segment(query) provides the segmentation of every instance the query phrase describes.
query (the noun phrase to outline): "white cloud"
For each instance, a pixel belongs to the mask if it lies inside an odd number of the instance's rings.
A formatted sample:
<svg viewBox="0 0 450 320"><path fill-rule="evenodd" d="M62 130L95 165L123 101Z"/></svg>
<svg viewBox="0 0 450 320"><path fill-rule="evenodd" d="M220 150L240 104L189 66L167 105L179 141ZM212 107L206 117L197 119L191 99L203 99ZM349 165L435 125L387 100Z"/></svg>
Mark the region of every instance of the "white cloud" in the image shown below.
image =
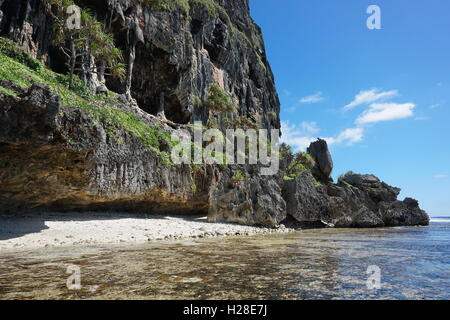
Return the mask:
<svg viewBox="0 0 450 320"><path fill-rule="evenodd" d="M398 103L382 101L399 95L398 90L384 91L377 89L362 91L356 96L354 101L347 105L344 109L348 110L360 105L368 105L365 111L363 111L355 121L355 126L344 130L334 137L323 137L331 145L341 144L350 145L363 141L365 134L367 125L382 122L413 117L416 104L412 103ZM316 140L316 135L321 131L315 122L303 122L298 125L292 124L287 121L282 121L282 135L281 142L287 143L293 147L295 151L304 151L308 147L310 143ZM305 103L313 103L323 100L322 93L318 92L317 94L302 99L298 102ZM423 116L417 116L414 120L426 120L430 118Z"/></svg>
<svg viewBox="0 0 450 320"><path fill-rule="evenodd" d="M429 117L423 116L418 116L420 117L415 117L414 120L419 121L425 121L430 119Z"/></svg>
<svg viewBox="0 0 450 320"><path fill-rule="evenodd" d="M369 109L364 112L360 115L356 121L357 124L360 125L385 121L389 121L398 119L402 119L410 117L414 115L413 110L416 106L414 103L405 103L401 104L395 103L378 103L370 105Z"/></svg>
<svg viewBox="0 0 450 320"><path fill-rule="evenodd" d="M317 134L320 130L317 126L317 123L315 122L302 122L301 125L302 130L306 132L307 133L313 134Z"/></svg>
<svg viewBox="0 0 450 320"><path fill-rule="evenodd" d="M294 125L292 125L288 122L282 120L281 125L282 136L279 142L285 143L293 147L295 151L305 151L310 144L312 142L316 139L305 134L301 131Z"/></svg>
<svg viewBox="0 0 450 320"><path fill-rule="evenodd" d="M325 100L325 99L322 94L322 92L318 92L314 94L306 97L301 98L299 101L301 103L306 104L317 103L322 101Z"/></svg>
<svg viewBox="0 0 450 320"><path fill-rule="evenodd" d="M316 130L316 132L312 132L304 129L305 122L301 124L301 130L295 125L291 124L285 120L281 122L282 137L280 142L285 143L292 146L295 151L305 151L310 144L317 139L313 134L319 132L319 130L314 122L314 127ZM364 134L364 128L350 128L343 131L336 137L332 137L324 138L330 145L335 144L342 144L351 145L355 143L363 140Z"/></svg>
<svg viewBox="0 0 450 320"><path fill-rule="evenodd" d="M343 143L349 145L362 141L364 137L364 129L362 128L348 128L343 131L335 138L325 138L330 145L333 144L338 144Z"/></svg>
<svg viewBox="0 0 450 320"><path fill-rule="evenodd" d="M433 178L438 179L444 179L449 177L449 175L447 174L437 174L439 175L434 175Z"/></svg>
<svg viewBox="0 0 450 320"><path fill-rule="evenodd" d="M356 95L353 101L345 106L343 109L345 111L352 109L360 105L373 103L382 100L388 99L394 97L398 95L398 90L385 91L383 92L379 89L375 88L370 90L362 91Z"/></svg>

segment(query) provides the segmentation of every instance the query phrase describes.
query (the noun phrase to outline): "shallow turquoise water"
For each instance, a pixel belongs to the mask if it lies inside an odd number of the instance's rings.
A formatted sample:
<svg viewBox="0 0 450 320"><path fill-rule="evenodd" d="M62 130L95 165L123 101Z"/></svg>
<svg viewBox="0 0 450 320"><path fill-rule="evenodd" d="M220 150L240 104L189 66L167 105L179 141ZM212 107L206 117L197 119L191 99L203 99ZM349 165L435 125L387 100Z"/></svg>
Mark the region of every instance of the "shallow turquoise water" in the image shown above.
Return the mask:
<svg viewBox="0 0 450 320"><path fill-rule="evenodd" d="M160 243L151 243L140 246L105 246L77 248L49 248L38 250L0 253L0 298L7 299L267 299L450 299L450 220L446 222L432 223L430 227L357 230L336 229L308 230L293 234L264 236L244 238L228 238ZM66 283L69 276L66 272L70 264L79 268L82 288L78 290L69 290ZM380 288L371 290L367 285L369 266L377 266L380 271Z"/></svg>

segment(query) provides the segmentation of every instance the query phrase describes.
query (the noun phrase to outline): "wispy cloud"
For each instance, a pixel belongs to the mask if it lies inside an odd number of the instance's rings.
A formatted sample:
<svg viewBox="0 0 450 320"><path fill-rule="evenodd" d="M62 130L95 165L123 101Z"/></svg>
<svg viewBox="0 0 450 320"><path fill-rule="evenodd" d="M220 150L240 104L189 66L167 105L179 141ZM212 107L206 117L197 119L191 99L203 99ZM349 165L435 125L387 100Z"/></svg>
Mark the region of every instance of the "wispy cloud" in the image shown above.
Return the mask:
<svg viewBox="0 0 450 320"><path fill-rule="evenodd" d="M282 91L285 96L290 97L292 94L289 90L285 89L282 90L284 91Z"/></svg>
<svg viewBox="0 0 450 320"><path fill-rule="evenodd" d="M356 123L359 125L367 124L406 118L411 117L414 115L413 111L416 106L414 103L405 103L401 104L397 103L375 103L370 105L369 109L364 112L357 118Z"/></svg>
<svg viewBox="0 0 450 320"><path fill-rule="evenodd" d="M302 122L301 124L301 128L307 133L313 134L317 134L320 130L317 126L317 123L315 122Z"/></svg>
<svg viewBox="0 0 450 320"><path fill-rule="evenodd" d="M429 117L423 116L417 116L419 117L415 117L414 120L419 121L425 121L430 119Z"/></svg>
<svg viewBox="0 0 450 320"><path fill-rule="evenodd" d="M345 106L342 110L346 111L350 110L358 106L366 104L370 104L381 100L385 100L393 97L398 96L398 90L385 91L381 91L381 90L376 88L374 89L364 91L360 91L355 97L353 101Z"/></svg>
<svg viewBox="0 0 450 320"><path fill-rule="evenodd" d="M441 106L442 105L438 103L436 104L431 105L430 104L429 109L435 109Z"/></svg>
<svg viewBox="0 0 450 320"><path fill-rule="evenodd" d="M444 179L449 177L449 175L447 174L436 174L438 175L434 175L433 178L438 179Z"/></svg>
<svg viewBox="0 0 450 320"><path fill-rule="evenodd" d="M325 100L325 98L323 96L322 92L318 92L312 95L305 97L302 98L298 101L303 104L308 104L317 103Z"/></svg>

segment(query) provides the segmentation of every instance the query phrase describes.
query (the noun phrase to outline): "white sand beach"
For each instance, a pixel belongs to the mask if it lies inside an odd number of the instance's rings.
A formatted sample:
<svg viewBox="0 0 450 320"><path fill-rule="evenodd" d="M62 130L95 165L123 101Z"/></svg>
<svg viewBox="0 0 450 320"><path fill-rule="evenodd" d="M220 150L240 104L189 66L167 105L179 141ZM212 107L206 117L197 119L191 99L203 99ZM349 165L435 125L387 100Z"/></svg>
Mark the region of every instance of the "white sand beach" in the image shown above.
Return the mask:
<svg viewBox="0 0 450 320"><path fill-rule="evenodd" d="M153 241L226 236L246 236L271 233L285 233L295 231L282 226L277 229L272 229L224 223L208 223L206 217L180 216L159 216L143 214L128 214L87 212L85 213L40 213L0 216L0 250L11 250L40 248L52 246L84 246L104 244L134 243L139 244Z"/></svg>

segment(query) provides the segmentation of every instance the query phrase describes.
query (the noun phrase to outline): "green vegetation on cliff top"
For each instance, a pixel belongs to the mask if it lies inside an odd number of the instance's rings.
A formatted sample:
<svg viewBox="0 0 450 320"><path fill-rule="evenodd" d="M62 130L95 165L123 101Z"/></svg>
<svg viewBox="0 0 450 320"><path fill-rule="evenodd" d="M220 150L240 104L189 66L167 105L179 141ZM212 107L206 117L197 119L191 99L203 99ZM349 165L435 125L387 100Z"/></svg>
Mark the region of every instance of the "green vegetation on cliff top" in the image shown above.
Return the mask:
<svg viewBox="0 0 450 320"><path fill-rule="evenodd" d="M163 161L170 165L169 155L165 152L161 152L161 142L167 145L172 145L170 135L159 130L139 120L137 116L131 112L125 111L113 106L118 103L117 95L111 92L109 97L92 95L84 86L83 82L77 78L73 90L68 89L69 78L68 76L56 73L46 68L42 63L37 60L32 58L15 43L7 39L0 37L0 80L6 80L11 82L15 86L24 89L28 88L34 83L41 83L49 86L50 90L56 95L61 96L61 104L64 106L83 109L90 117L93 121L101 123L112 137L117 130L122 129L141 139L143 146L148 147L156 153L160 155ZM15 97L18 93L11 89L0 86L0 93Z"/></svg>
<svg viewBox="0 0 450 320"><path fill-rule="evenodd" d="M219 17L220 15L224 16L226 20L231 21L228 16L224 8L214 1L210 0L140 0L141 3L150 7L156 10L167 11L172 11L179 8L186 14L188 14L191 8L196 5L204 7L207 11L209 15L215 18Z"/></svg>

